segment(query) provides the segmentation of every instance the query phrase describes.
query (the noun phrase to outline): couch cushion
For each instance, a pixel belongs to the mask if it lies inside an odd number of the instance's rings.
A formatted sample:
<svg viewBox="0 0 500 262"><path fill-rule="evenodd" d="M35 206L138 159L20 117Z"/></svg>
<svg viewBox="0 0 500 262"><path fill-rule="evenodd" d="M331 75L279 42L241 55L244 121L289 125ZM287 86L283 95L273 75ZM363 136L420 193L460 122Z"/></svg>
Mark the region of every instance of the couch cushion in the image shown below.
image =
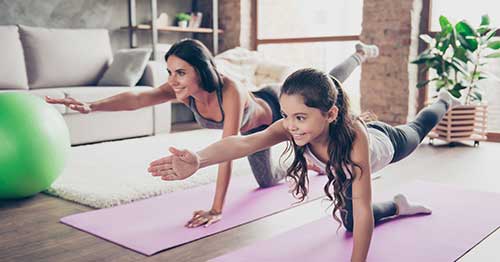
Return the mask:
<svg viewBox="0 0 500 262"><path fill-rule="evenodd" d="M49 96L55 98L64 98L64 93L58 90L50 89L42 89L30 91L31 90L17 90L12 89L8 90L0 90L0 94L4 93L13 92L20 92L29 94L37 96L41 98L43 100L45 96ZM59 113L64 114L67 112L66 107L63 105L50 105L53 106Z"/></svg>
<svg viewBox="0 0 500 262"><path fill-rule="evenodd" d="M140 79L144 72L144 70L151 55L151 51L146 49L126 49L120 50L114 54L112 63L106 71L103 76L98 83L99 86L135 86Z"/></svg>
<svg viewBox="0 0 500 262"><path fill-rule="evenodd" d="M23 45L30 89L36 88L70 86L80 86L95 85L105 71L112 56L109 38L108 31L104 29L51 29L23 26L19 26L20 30L21 40Z"/></svg>
<svg viewBox="0 0 500 262"><path fill-rule="evenodd" d="M0 89L28 89L28 83L24 59L23 50L19 36L18 29L16 26L0 26L0 77Z"/></svg>
<svg viewBox="0 0 500 262"><path fill-rule="evenodd" d="M109 97L123 92L127 92L131 91L134 92L138 92L145 91L152 88L147 86L125 87L101 87L103 86L95 87L89 86L85 87L75 87L57 88L60 90L67 96L71 97L79 101L84 102L91 102ZM68 114L80 113L80 112L68 109Z"/></svg>

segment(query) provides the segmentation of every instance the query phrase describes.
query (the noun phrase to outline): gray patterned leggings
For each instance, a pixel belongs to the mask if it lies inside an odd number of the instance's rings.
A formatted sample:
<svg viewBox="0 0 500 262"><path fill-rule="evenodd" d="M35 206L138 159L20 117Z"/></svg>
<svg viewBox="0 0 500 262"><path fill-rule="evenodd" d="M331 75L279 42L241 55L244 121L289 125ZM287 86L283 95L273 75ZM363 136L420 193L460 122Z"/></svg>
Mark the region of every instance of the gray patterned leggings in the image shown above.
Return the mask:
<svg viewBox="0 0 500 262"><path fill-rule="evenodd" d="M247 156L253 173L257 182L261 188L264 188L274 186L286 176L286 171L277 164L273 163L271 155L271 147ZM281 118L281 112L279 102L280 85L270 85L255 92L254 95L266 101L272 109L273 115L273 123ZM329 73L341 82L344 82L361 63L361 60L357 54L354 54L350 56L340 64L333 68ZM248 131L242 134L245 135L249 135L263 130L269 126L264 125Z"/></svg>

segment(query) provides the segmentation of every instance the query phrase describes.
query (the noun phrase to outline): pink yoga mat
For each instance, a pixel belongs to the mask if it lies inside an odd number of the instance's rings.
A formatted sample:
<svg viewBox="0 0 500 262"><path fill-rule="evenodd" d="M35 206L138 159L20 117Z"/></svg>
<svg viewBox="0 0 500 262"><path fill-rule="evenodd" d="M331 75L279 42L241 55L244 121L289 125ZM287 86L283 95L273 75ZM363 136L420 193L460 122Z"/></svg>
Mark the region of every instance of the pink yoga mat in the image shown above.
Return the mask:
<svg viewBox="0 0 500 262"><path fill-rule="evenodd" d="M429 261L453 261L457 259L497 228L500 224L500 209L497 208L500 202L500 194L462 190L449 186L423 182L414 182L396 190L407 194L410 200L421 202L431 207L433 211L431 215L400 218L376 226L374 231L371 245L367 261L382 261L386 262L397 261L414 262ZM310 223L267 240L262 241L228 254L215 258L210 262L237 261L264 261L268 262L279 261L349 261L352 249L352 235L347 233L343 229L336 233L337 224L330 216ZM389 199L395 192L385 192L375 197L379 199Z"/></svg>
<svg viewBox="0 0 500 262"><path fill-rule="evenodd" d="M149 256L166 249L196 240L290 208L297 200L293 198L286 183L264 189L256 189L257 185L252 175L248 176L235 178L231 182L226 200L223 219L207 228L187 228L183 226L191 218L193 211L210 207L215 188L213 184L203 186L183 191L168 194L116 207L86 212L65 217L59 220L63 223ZM311 189L309 193L309 200L324 196L322 189L324 184L327 180L326 176L310 175Z"/></svg>

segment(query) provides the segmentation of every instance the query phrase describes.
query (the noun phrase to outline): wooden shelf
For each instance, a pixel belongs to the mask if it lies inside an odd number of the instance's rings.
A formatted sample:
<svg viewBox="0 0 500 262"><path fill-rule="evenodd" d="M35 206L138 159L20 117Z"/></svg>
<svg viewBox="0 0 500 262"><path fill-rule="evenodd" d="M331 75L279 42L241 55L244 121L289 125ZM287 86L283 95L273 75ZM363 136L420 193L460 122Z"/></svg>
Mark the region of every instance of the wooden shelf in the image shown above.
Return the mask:
<svg viewBox="0 0 500 262"><path fill-rule="evenodd" d="M158 31L163 32L178 32L199 33L213 33L214 30L210 28L188 28L190 27L185 28L174 26L160 26L162 27L157 27ZM151 30L151 25L147 24L141 24L131 28L135 29L133 30ZM217 32L220 34L224 31L219 29ZM129 27L121 27L121 29L129 29Z"/></svg>

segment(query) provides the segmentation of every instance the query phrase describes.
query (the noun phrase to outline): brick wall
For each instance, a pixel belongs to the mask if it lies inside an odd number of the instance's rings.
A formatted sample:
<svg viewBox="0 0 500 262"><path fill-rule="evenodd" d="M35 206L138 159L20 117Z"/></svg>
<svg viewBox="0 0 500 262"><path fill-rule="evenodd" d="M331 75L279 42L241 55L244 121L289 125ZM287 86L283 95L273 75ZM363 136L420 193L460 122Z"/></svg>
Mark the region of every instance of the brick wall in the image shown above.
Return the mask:
<svg viewBox="0 0 500 262"><path fill-rule="evenodd" d="M417 91L416 86L417 66L409 63L417 55L418 31L422 4L420 0L364 0L361 40L367 43L373 43L378 45L380 49L380 57L369 61L363 65L360 87L361 95L361 111L373 111L380 120L393 124L405 123L414 116L417 104Z"/></svg>
<svg viewBox="0 0 500 262"><path fill-rule="evenodd" d="M224 30L224 33L219 36L219 52L239 46L251 49L253 45L254 37L252 37L252 21L251 17L252 7L251 0L218 0L219 8L219 28ZM204 26L211 27L212 20L212 16L211 12L212 8L212 1L200 1L198 4L198 10L201 10L206 18L204 18ZM212 50L212 43L211 36L199 34L195 37L203 42Z"/></svg>

